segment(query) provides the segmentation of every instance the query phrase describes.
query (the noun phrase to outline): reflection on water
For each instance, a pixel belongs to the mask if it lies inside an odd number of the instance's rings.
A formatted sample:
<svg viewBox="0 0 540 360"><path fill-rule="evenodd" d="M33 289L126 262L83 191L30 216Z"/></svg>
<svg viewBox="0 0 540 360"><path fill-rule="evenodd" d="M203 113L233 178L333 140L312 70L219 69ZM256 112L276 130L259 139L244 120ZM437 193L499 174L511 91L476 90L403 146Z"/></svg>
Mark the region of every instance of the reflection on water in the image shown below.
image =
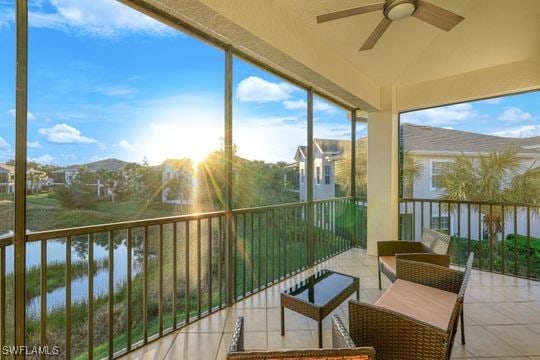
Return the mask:
<svg viewBox="0 0 540 360"><path fill-rule="evenodd" d="M124 241L118 242L114 252L114 272L113 276L116 289L127 280L127 248ZM66 247L65 242L60 240L49 240L47 243L47 263L65 263ZM85 276L72 280L71 285L71 302L74 303L85 301L88 297L88 276L86 272ZM106 268L97 271L93 278L94 297L108 293L109 270ZM26 253L27 251L26 264L27 269L41 265L41 242L33 242L27 244ZM53 290L47 293L47 309L61 308L65 306L65 287L61 287ZM40 295L29 300L27 304L27 312L28 316L39 316L40 308ZM80 243L79 246L72 246L71 251L72 261L88 261L87 252L88 246L85 245L87 251L81 251ZM94 261L108 259L108 248L94 244ZM8 274L13 272L13 256L6 255L6 269ZM132 274L134 275L138 272L140 267L136 263L136 257L132 255Z"/></svg>

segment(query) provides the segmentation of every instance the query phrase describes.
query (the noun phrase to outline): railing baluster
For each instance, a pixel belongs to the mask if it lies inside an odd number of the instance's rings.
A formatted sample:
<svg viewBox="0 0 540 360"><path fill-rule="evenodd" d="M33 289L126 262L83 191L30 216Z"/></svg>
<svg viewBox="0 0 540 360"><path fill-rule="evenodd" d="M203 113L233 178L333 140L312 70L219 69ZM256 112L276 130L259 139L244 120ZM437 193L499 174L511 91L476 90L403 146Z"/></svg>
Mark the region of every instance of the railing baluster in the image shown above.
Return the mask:
<svg viewBox="0 0 540 360"><path fill-rule="evenodd" d="M468 236L467 247L467 253L469 254L471 251L471 205L469 202L467 205L467 232Z"/></svg>
<svg viewBox="0 0 540 360"><path fill-rule="evenodd" d="M94 344L93 346L94 328L94 311L93 307L94 303L94 233L89 234L88 243L88 358L93 360L93 352Z"/></svg>
<svg viewBox="0 0 540 360"><path fill-rule="evenodd" d="M160 224L159 229L159 250L158 248L159 254L159 290L158 311L159 325L158 329L160 338L163 334L163 323L164 301L164 291L163 278L164 256L163 252L164 248L163 242L164 244L163 224Z"/></svg>
<svg viewBox="0 0 540 360"><path fill-rule="evenodd" d="M218 217L219 230L218 243L218 254L217 273L217 277L219 286L218 293L219 291L219 296L218 307L221 308L223 303L222 292L222 283L223 285L222 277L222 273L223 249L222 245L223 239L223 221L222 217Z"/></svg>
<svg viewBox="0 0 540 360"><path fill-rule="evenodd" d="M246 215L244 212L242 215L242 247L242 251L243 253L241 254L242 260L242 291L241 298L245 297L246 293L246 262L247 258L246 247L246 226L247 228L246 221Z"/></svg>
<svg viewBox="0 0 540 360"><path fill-rule="evenodd" d="M456 204L457 208L457 213L458 233L458 260L458 264L460 264L465 263L465 259L461 259L461 205L458 203ZM451 232L450 209L448 209L449 216L448 221L449 232L452 236Z"/></svg>
<svg viewBox="0 0 540 360"><path fill-rule="evenodd" d="M527 206L527 279L531 278L531 254L532 246L531 248L530 223L531 214L530 211L530 206Z"/></svg>
<svg viewBox="0 0 540 360"><path fill-rule="evenodd" d="M208 310L207 310L209 315L212 311L212 275L213 277L212 270L212 242L213 238L212 233L212 217L208 218Z"/></svg>
<svg viewBox="0 0 540 360"><path fill-rule="evenodd" d="M257 284L258 289L261 289L261 282L262 262L261 240L262 234L261 213L262 212L258 212L257 215L258 215L257 220L258 218L258 228L257 226L258 232L258 282L258 286Z"/></svg>
<svg viewBox="0 0 540 360"><path fill-rule="evenodd" d="M202 298L201 289L201 222L200 218L196 220L197 228L197 314L199 319L201 316L201 296Z"/></svg>
<svg viewBox="0 0 540 360"><path fill-rule="evenodd" d="M172 301L173 323L172 327L176 331L178 322L177 315L177 290L178 292L177 285L177 242L177 222L173 222L172 225L172 273L173 278L172 283Z"/></svg>
<svg viewBox="0 0 540 360"><path fill-rule="evenodd" d="M504 204L501 208L501 216L502 232L500 249L501 251L501 274L505 274L506 270L505 251L505 207Z"/></svg>
<svg viewBox="0 0 540 360"><path fill-rule="evenodd" d="M518 254L517 250L518 246L517 231L517 208L514 204L514 275L517 276L518 274ZM503 246L507 245L505 243Z"/></svg>
<svg viewBox="0 0 540 360"><path fill-rule="evenodd" d="M41 280L40 282L41 286L40 309L40 342L41 346L47 345L47 269L48 265L47 260L47 239L45 239L40 241L41 249ZM46 354L41 354L41 359L46 359Z"/></svg>
<svg viewBox="0 0 540 360"><path fill-rule="evenodd" d="M482 220L482 215L481 206L479 206L478 211L478 234L479 244L478 242L479 250L479 255L478 259L479 263L479 270L482 270L483 260L484 255L483 250L483 245L482 247L483 241Z"/></svg>
<svg viewBox="0 0 540 360"><path fill-rule="evenodd" d="M72 252L71 248L72 240L71 236L67 236L66 240L65 267L65 279L66 283L65 294L65 335L66 339L65 346L65 356L66 360L71 359L71 347L72 340L71 336L72 322L72 303L71 299L72 285L71 287L72 279L72 268L71 270L72 262Z"/></svg>
<svg viewBox="0 0 540 360"><path fill-rule="evenodd" d="M130 351L132 346L132 327L133 323L132 296L132 228L128 228L127 241L127 284L127 345L127 350Z"/></svg>
<svg viewBox="0 0 540 360"><path fill-rule="evenodd" d="M6 321L7 323L6 314L6 296L7 292L6 285L6 247L2 245L0 248L0 350L6 345ZM5 358L3 352L4 351L0 351L0 360L2 360Z"/></svg>
<svg viewBox="0 0 540 360"><path fill-rule="evenodd" d="M145 345L148 341L148 295L148 259L149 235L148 226L144 226L143 253L143 320L143 342Z"/></svg>
<svg viewBox="0 0 540 360"><path fill-rule="evenodd" d="M114 285L114 232L110 231L108 234L109 240L109 248L108 255L109 259L108 278L108 291L109 295L108 302L108 347L109 359L113 359L114 349Z"/></svg>
<svg viewBox="0 0 540 360"><path fill-rule="evenodd" d="M185 323L186 325L190 323L190 304L191 300L190 287L190 238L189 224L190 224L189 220L185 222L185 281Z"/></svg>
<svg viewBox="0 0 540 360"><path fill-rule="evenodd" d="M250 217L250 250L249 248L251 261L250 262L250 267L251 287L251 293L253 293L255 289L254 278L255 280L254 255L255 257L254 240L254 214L252 213Z"/></svg>

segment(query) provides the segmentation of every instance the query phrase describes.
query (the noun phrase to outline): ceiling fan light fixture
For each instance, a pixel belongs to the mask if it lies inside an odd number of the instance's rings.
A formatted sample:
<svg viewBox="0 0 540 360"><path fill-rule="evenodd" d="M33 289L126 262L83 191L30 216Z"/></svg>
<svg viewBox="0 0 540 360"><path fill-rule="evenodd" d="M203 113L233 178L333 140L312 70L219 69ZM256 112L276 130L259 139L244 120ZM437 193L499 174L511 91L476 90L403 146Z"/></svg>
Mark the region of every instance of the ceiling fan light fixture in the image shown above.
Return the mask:
<svg viewBox="0 0 540 360"><path fill-rule="evenodd" d="M390 0L385 3L384 10L384 14L386 18L392 21L399 20L411 16L415 11L417 7L417 0Z"/></svg>

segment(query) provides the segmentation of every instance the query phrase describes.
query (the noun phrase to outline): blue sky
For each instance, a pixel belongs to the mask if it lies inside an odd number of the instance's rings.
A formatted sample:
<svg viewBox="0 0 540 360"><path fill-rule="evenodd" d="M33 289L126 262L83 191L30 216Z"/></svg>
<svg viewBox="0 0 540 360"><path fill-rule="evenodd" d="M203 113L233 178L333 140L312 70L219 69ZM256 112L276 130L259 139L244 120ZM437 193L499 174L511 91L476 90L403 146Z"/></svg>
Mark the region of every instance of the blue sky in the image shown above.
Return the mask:
<svg viewBox="0 0 540 360"><path fill-rule="evenodd" d="M28 159L45 164L63 165L88 162L111 157L140 162L145 156L151 164L158 164L166 158L188 156L200 160L208 152L221 146L223 135L223 84L224 55L221 50L169 28L113 0L30 0L28 138ZM241 157L271 161L292 161L297 146L306 144L306 92L241 60L236 59L234 67L234 141ZM540 135L540 92L532 93L405 114L401 121L507 136L525 136ZM0 0L0 163L14 157L14 44L13 1ZM315 99L315 137L346 139L351 138L347 112L320 99ZM366 135L366 127L360 127L358 136Z"/></svg>

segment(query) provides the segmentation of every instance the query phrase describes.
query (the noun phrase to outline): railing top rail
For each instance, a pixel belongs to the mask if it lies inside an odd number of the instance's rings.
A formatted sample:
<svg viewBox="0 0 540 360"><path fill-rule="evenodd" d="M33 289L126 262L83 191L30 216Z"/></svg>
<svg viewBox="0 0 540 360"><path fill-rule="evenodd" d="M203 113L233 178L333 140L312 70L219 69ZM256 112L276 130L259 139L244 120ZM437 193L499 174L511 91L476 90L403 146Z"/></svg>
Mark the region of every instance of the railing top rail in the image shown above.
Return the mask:
<svg viewBox="0 0 540 360"><path fill-rule="evenodd" d="M72 228L41 231L29 233L26 237L29 242L49 239L54 238L60 238L70 236L84 235L94 233L98 233L117 230L124 230L126 229L165 224L218 217L225 216L225 211L216 211L214 212L200 213L184 215L156 218L152 219L136 220L122 222L85 226Z"/></svg>
<svg viewBox="0 0 540 360"><path fill-rule="evenodd" d="M328 199L316 200L313 201L314 204L324 203L338 201L352 200L353 198L349 196L347 197L341 197Z"/></svg>
<svg viewBox="0 0 540 360"><path fill-rule="evenodd" d="M486 205L512 207L516 206L517 207L529 207L540 208L540 204L527 203L505 202L483 201L458 200L439 199L427 198L400 198L399 201L402 202L427 202L455 204Z"/></svg>
<svg viewBox="0 0 540 360"><path fill-rule="evenodd" d="M251 212L262 212L275 209L291 208L295 208L304 206L308 203L306 202L297 202L293 203L288 203L275 205L271 205L255 207L247 208L233 209L232 212L234 214L243 214Z"/></svg>
<svg viewBox="0 0 540 360"><path fill-rule="evenodd" d="M5 247L13 244L14 237L12 236L8 236L0 238L0 248L3 247Z"/></svg>

